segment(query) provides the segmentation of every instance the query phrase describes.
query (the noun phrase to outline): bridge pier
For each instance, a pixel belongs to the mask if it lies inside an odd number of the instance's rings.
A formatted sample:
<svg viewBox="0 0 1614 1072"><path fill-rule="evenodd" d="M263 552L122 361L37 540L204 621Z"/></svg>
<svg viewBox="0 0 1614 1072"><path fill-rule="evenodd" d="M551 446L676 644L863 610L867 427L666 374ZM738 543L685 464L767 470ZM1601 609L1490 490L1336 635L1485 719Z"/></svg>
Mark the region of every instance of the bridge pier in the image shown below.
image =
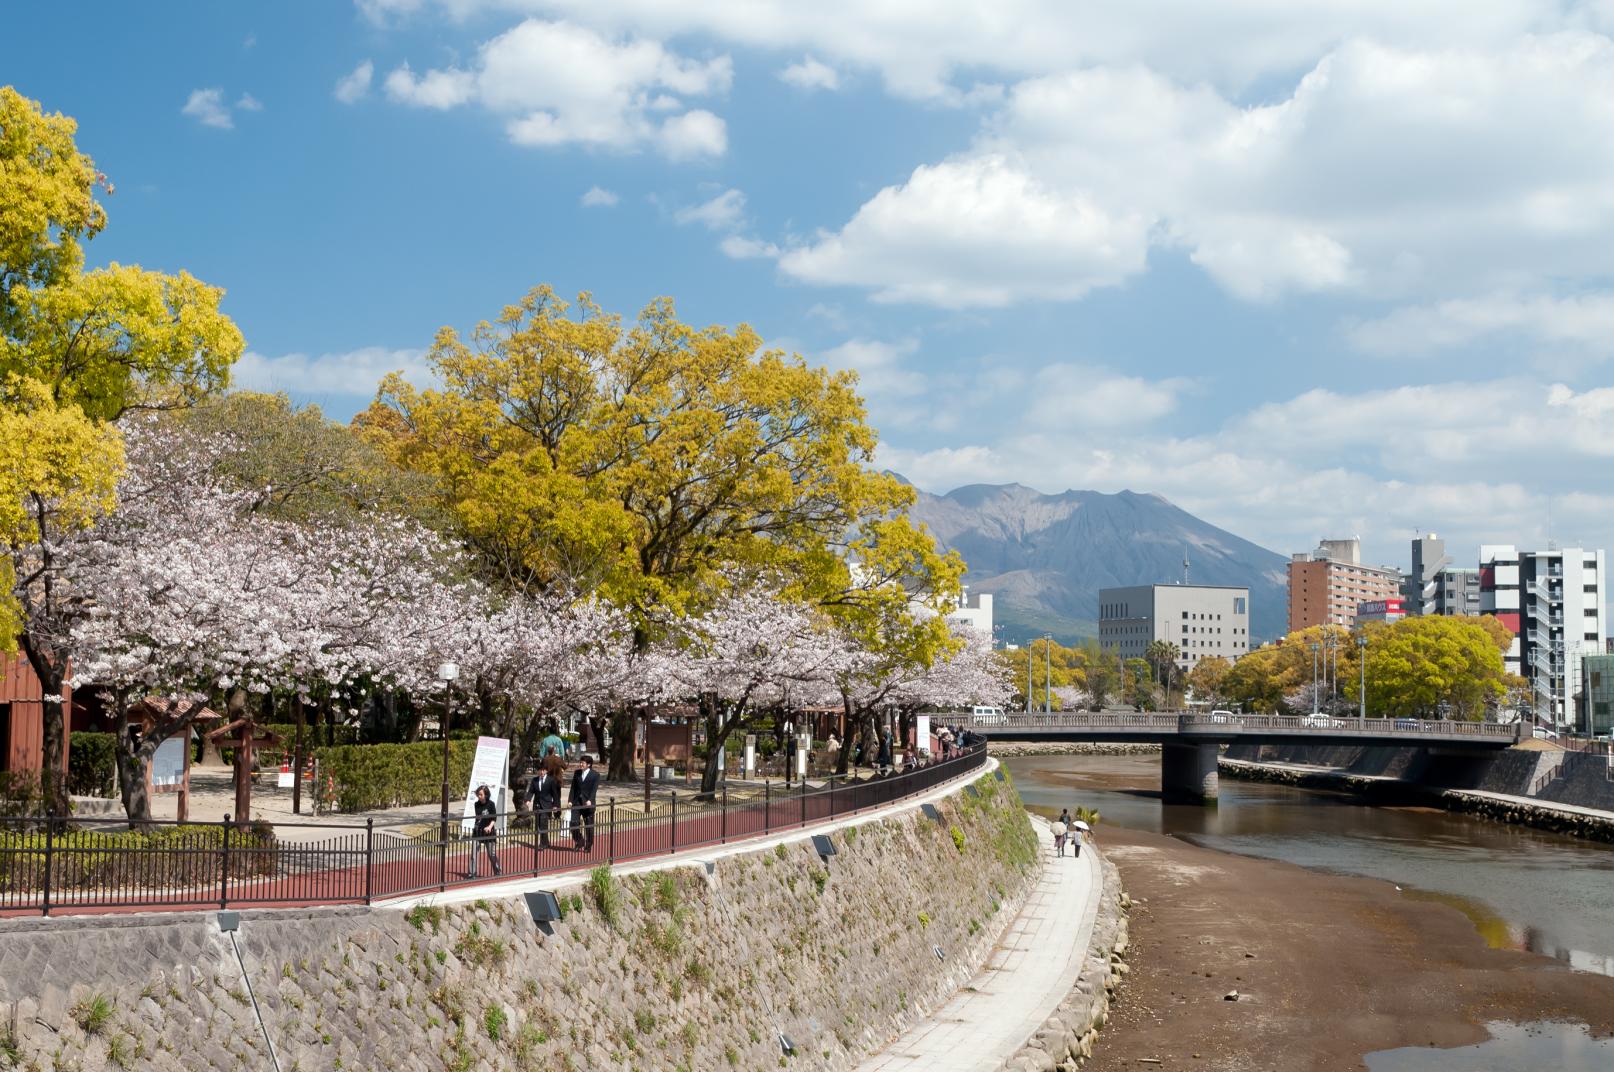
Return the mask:
<svg viewBox="0 0 1614 1072"><path fill-rule="evenodd" d="M1165 803L1214 804L1218 795L1219 785L1217 744L1213 742L1168 742L1162 743L1162 798Z"/></svg>

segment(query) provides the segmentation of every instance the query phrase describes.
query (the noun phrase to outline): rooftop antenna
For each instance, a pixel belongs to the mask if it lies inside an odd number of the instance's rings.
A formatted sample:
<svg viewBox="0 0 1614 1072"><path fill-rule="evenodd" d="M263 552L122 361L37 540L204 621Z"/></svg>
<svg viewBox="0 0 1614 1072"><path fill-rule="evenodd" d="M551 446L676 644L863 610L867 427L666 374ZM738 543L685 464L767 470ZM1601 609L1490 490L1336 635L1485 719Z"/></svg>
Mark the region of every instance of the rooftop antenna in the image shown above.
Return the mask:
<svg viewBox="0 0 1614 1072"><path fill-rule="evenodd" d="M1183 574L1181 583L1185 586L1189 585L1190 567L1190 563L1187 548L1185 547L1183 563Z"/></svg>

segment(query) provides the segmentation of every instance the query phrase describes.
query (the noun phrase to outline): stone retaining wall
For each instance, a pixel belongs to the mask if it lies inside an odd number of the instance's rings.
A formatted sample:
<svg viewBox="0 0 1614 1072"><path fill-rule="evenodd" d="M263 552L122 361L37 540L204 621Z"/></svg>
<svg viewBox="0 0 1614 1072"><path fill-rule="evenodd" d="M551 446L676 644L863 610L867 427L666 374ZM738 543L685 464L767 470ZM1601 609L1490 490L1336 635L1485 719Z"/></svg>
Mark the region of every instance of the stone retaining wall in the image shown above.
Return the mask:
<svg viewBox="0 0 1614 1072"><path fill-rule="evenodd" d="M1076 983L1043 1027L1015 1054L999 1066L999 1072L1072 1072L1091 1056L1100 1031L1107 1019L1111 998L1127 970L1125 956L1128 946L1128 918L1130 903L1122 887L1117 867L1100 855L1103 878L1103 889L1086 957Z"/></svg>
<svg viewBox="0 0 1614 1072"><path fill-rule="evenodd" d="M1445 788L1388 778L1369 777L1338 770L1299 769L1276 763L1242 761L1223 758L1219 770L1226 777L1307 788L1341 790L1356 793L1373 802L1388 804L1432 804L1485 818L1597 840L1614 842L1614 815L1585 814L1552 807L1553 801L1542 799L1539 805L1526 800L1502 799L1471 790Z"/></svg>
<svg viewBox="0 0 1614 1072"><path fill-rule="evenodd" d="M1061 742L990 742L988 748L990 755L1006 758L1039 755L1127 755L1160 754L1160 745L1147 744Z"/></svg>
<svg viewBox="0 0 1614 1072"><path fill-rule="evenodd" d="M273 1066L252 1005L255 998L284 1072L528 1069L700 1072L781 1067L781 1032L793 1042L792 1069L845 1070L944 1002L979 969L1043 863L1014 784L989 775L938 802L939 824L914 809L832 833L838 854L822 861L806 836L699 864L558 884L566 918L542 934L518 897L398 908L245 911L238 934L246 975L211 912L0 921L0 1068L94 1072L111 1069L262 1071Z"/></svg>

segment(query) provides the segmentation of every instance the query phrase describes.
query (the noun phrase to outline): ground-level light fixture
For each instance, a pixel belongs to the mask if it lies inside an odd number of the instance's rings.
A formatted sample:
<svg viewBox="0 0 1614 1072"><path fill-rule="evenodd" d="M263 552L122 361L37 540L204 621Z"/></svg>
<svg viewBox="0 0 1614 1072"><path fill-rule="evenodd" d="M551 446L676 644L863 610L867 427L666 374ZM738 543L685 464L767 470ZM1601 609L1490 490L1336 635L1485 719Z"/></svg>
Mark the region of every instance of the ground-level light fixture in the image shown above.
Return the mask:
<svg viewBox="0 0 1614 1072"><path fill-rule="evenodd" d="M556 895L550 891L533 891L524 893L523 897L530 915L537 926L546 936L554 934L552 924L564 918Z"/></svg>
<svg viewBox="0 0 1614 1072"><path fill-rule="evenodd" d="M921 805L921 812L928 818L940 824L941 820L939 812L933 804L926 803Z"/></svg>
<svg viewBox="0 0 1614 1072"><path fill-rule="evenodd" d="M778 1033L778 1037L782 1055L787 1057L795 1054L795 1045L792 1039L781 1031Z"/></svg>
<svg viewBox="0 0 1614 1072"><path fill-rule="evenodd" d="M217 922L221 933L229 933L238 931L240 922L240 913L235 911L219 911L217 915Z"/></svg>
<svg viewBox="0 0 1614 1072"><path fill-rule="evenodd" d="M824 834L814 834L811 839L815 850L823 862L827 864L830 857L838 854L836 847L830 837Z"/></svg>

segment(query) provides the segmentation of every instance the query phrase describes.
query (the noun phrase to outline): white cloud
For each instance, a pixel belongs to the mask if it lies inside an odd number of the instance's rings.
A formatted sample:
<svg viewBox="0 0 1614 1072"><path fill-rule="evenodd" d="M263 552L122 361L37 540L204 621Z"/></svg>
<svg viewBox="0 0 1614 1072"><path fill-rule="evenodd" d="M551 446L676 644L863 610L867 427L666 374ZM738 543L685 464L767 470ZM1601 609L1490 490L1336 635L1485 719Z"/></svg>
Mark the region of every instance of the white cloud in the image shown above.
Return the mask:
<svg viewBox="0 0 1614 1072"><path fill-rule="evenodd" d="M727 256L735 260L758 259L774 259L781 255L781 250L775 244L752 237L737 235L728 235L720 241L719 248Z"/></svg>
<svg viewBox="0 0 1614 1072"><path fill-rule="evenodd" d="M724 120L704 109L682 110L685 98L725 94L732 80L732 63L726 55L700 61L675 54L654 41L631 37L616 39L570 23L529 19L483 44L471 66L431 69L417 76L406 62L384 80L389 97L400 104L445 110L475 103L506 117L506 134L515 144L544 147L574 144L626 150L649 145L676 160L722 155L728 147Z"/></svg>
<svg viewBox="0 0 1614 1072"><path fill-rule="evenodd" d="M875 69L894 93L915 98L944 99L954 96L965 78L1020 79L1075 68L1142 63L1188 85L1206 82L1235 91L1269 77L1288 77L1346 39L1382 40L1428 49L1477 47L1563 29L1607 29L1614 19L1606 8L1587 4L1546 4L1533 0L1493 0L1480 6L1458 0L1352 0L1301 0L1277 5L1268 0L1231 0L1213 5L1197 0L1157 0L1146 5L1074 3L1064 0L826 0L806 5L798 0L681 0L464 0L359 0L361 10L383 22L433 9L459 21L485 11L541 13L615 33L628 29L660 38L700 37L795 55L808 54L833 67Z"/></svg>
<svg viewBox="0 0 1614 1072"><path fill-rule="evenodd" d="M893 341L862 338L853 338L818 355L818 359L831 368L856 371L859 376L861 392L866 396L911 399L925 393L931 386L930 380L924 373L906 366L919 350L919 342L914 337Z"/></svg>
<svg viewBox="0 0 1614 1072"><path fill-rule="evenodd" d="M456 70L432 70L421 76L416 76L406 61L389 73L384 83L388 97L395 102L423 108L442 110L452 109L470 101L475 93L475 78L469 73Z"/></svg>
<svg viewBox="0 0 1614 1072"><path fill-rule="evenodd" d="M580 199L580 204L584 207L613 207L619 203L619 196L615 193L595 185L589 188Z"/></svg>
<svg viewBox="0 0 1614 1072"><path fill-rule="evenodd" d="M995 305L1030 299L1068 300L1142 270L1149 248L1178 249L1236 297L1265 301L1296 292L1341 292L1377 297L1517 290L1607 270L1607 249L1614 245L1614 108L1614 40L1588 33L1564 33L1485 49L1402 47L1351 39L1316 61L1292 91L1272 102L1246 107L1206 85L1185 86L1143 66L1079 69L1022 81L988 118L970 150L916 170L906 183L879 191L841 229L782 259L786 272L804 281L869 287L878 299Z"/></svg>
<svg viewBox="0 0 1614 1072"><path fill-rule="evenodd" d="M374 63L369 59L365 59L350 72L337 81L333 93L337 100L346 104L352 104L368 95L374 77Z"/></svg>
<svg viewBox="0 0 1614 1072"><path fill-rule="evenodd" d="M1155 421L1176 409L1179 395L1190 387L1188 379L1174 378L1157 381L1115 373L1102 368L1060 363L1041 368L1033 377L1028 418L1030 425L1052 430L1070 427L1074 423L1089 427L1124 427L1136 429L1147 423Z"/></svg>
<svg viewBox="0 0 1614 1072"><path fill-rule="evenodd" d="M243 93L241 97L236 102L235 106L238 110L251 111L255 112L263 110L263 105L259 100L249 93Z"/></svg>
<svg viewBox="0 0 1614 1072"><path fill-rule="evenodd" d="M784 254L779 263L788 275L810 283L868 286L879 301L920 301L943 306L1003 306L1027 298L1074 299L1099 286L1113 285L1144 268L1147 243L1147 220L1128 213L1110 214L1083 193L1053 191L1002 156L991 155L918 167L903 186L887 187L865 204L842 230Z"/></svg>
<svg viewBox="0 0 1614 1072"><path fill-rule="evenodd" d="M1357 323L1348 328L1352 341L1364 351L1387 356L1413 356L1464 345L1494 335L1515 334L1546 343L1565 346L1594 357L1614 355L1614 293L1596 292L1564 297L1496 294L1483 298L1453 299L1424 305L1403 307L1379 319Z"/></svg>
<svg viewBox="0 0 1614 1072"><path fill-rule="evenodd" d="M741 190L729 189L700 204L679 209L673 218L679 225L699 224L716 231L732 231L745 222L745 196Z"/></svg>
<svg viewBox="0 0 1614 1072"><path fill-rule="evenodd" d="M234 123L228 107L224 104L222 88L207 88L193 90L181 110L182 114L195 119L203 125L226 130L233 129Z"/></svg>
<svg viewBox="0 0 1614 1072"><path fill-rule="evenodd" d="M244 389L262 391L283 391L300 397L360 399L373 395L380 380L390 372L401 371L415 384L425 384L431 380L431 371L425 359L425 351L417 349L395 349L373 346L350 351L313 356L303 353L293 353L272 357L248 350L235 365L232 372L232 385Z"/></svg>
<svg viewBox="0 0 1614 1072"><path fill-rule="evenodd" d="M665 120L657 133L656 140L665 155L676 161L723 156L727 149L727 133L725 120L704 109L697 109Z"/></svg>
<svg viewBox="0 0 1614 1072"><path fill-rule="evenodd" d="M809 56L797 63L789 65L779 72L778 78L786 83L805 90L836 90L839 85L839 75L835 69Z"/></svg>

